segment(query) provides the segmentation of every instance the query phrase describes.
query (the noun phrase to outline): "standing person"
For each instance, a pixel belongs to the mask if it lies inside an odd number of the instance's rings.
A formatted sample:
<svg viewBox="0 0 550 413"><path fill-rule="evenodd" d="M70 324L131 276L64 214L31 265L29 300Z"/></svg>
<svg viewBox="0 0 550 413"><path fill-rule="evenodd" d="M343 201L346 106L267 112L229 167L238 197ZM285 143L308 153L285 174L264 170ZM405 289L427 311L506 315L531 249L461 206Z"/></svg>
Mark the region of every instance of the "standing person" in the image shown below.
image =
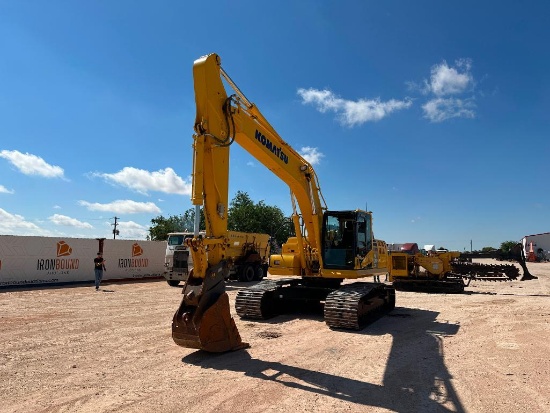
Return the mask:
<svg viewBox="0 0 550 413"><path fill-rule="evenodd" d="M103 259L102 254L103 253L99 252L98 251L97 256L94 260L95 280L95 288L97 292L99 290L99 286L103 276L103 271L106 271L105 264L106 260Z"/></svg>

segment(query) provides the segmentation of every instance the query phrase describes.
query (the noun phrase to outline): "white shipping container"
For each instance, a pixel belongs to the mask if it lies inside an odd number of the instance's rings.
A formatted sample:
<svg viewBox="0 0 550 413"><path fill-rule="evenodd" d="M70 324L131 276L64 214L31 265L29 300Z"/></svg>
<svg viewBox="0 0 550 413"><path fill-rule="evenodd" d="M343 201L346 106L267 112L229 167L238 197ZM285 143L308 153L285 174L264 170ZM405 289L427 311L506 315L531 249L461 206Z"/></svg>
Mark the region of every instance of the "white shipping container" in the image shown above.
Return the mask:
<svg viewBox="0 0 550 413"><path fill-rule="evenodd" d="M521 241L523 245L525 256L529 259L530 252L532 247L534 255L538 258L537 259L545 261L550 259L550 233L546 232L548 233L543 233L524 236Z"/></svg>
<svg viewBox="0 0 550 413"><path fill-rule="evenodd" d="M94 266L93 261L99 249L100 241L95 239L52 237L0 235L0 287L31 285L44 285L87 282L94 282ZM150 278L159 278L163 276L166 241L118 240L105 239L103 247L103 257L106 261L105 265L104 280L120 280Z"/></svg>

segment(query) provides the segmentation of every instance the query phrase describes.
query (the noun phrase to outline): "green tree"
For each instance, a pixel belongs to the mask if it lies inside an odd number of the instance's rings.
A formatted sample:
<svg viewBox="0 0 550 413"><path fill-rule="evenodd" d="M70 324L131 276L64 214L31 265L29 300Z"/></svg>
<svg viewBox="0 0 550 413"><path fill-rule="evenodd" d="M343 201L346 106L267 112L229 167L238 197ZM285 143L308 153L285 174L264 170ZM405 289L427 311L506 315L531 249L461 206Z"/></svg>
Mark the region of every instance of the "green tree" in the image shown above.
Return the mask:
<svg viewBox="0 0 550 413"><path fill-rule="evenodd" d="M285 216L281 209L276 206L269 206L263 200L255 203L246 192L238 191L230 204L228 212L228 230L244 232L263 233L269 234L277 245L285 243L289 236L294 236L294 228L289 218ZM180 216L171 216L166 218L161 215L151 220L151 226L149 230L149 239L154 240L166 240L169 232L186 232L193 231L194 227L195 208L190 208L186 212ZM200 230L205 230L205 221L203 208L201 210Z"/></svg>
<svg viewBox="0 0 550 413"><path fill-rule="evenodd" d="M482 252L489 252L497 250L493 247L483 247L481 251Z"/></svg>
<svg viewBox="0 0 550 413"><path fill-rule="evenodd" d="M183 230L183 222L181 216L171 216L167 218L161 215L159 215L151 220L151 226L149 229L149 238L152 240L167 240L167 234L171 232L177 232Z"/></svg>
<svg viewBox="0 0 550 413"><path fill-rule="evenodd" d="M185 232L190 232L194 231L195 215L195 208L190 208L182 215L183 227ZM204 212L202 208L200 208L200 217L199 230L204 231L206 227L205 222Z"/></svg>
<svg viewBox="0 0 550 413"><path fill-rule="evenodd" d="M500 248L503 252L507 253L519 242L515 241L505 241L501 243Z"/></svg>
<svg viewBox="0 0 550 413"><path fill-rule="evenodd" d="M288 237L294 235L293 227L288 217L285 217L281 209L276 206L269 206L263 200L255 203L246 192L238 191L234 198L230 203L228 214L228 230L261 233L266 233L272 236L276 244L279 245L286 241Z"/></svg>
<svg viewBox="0 0 550 413"><path fill-rule="evenodd" d="M149 234L148 238L151 240L166 240L168 236L168 233L175 232L189 232L194 230L194 224L195 210L192 208L187 210L184 214L179 216L173 215L167 218L161 215L151 220L151 226L149 229ZM204 214L201 208L201 220L200 229L204 231L205 225Z"/></svg>

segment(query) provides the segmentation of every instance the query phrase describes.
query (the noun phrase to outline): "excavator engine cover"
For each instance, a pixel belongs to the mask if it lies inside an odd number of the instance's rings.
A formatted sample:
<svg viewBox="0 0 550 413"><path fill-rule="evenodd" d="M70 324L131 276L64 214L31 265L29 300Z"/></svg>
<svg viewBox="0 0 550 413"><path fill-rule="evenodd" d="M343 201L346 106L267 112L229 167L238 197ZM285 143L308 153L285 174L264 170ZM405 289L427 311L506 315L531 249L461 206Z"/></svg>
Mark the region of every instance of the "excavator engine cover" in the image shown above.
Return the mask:
<svg viewBox="0 0 550 413"><path fill-rule="evenodd" d="M172 336L175 343L183 347L200 349L209 352L223 352L236 350L249 347L248 343L243 343L235 323L230 313L229 298L225 290L224 272L225 260L207 270L204 280L199 278L194 278L191 274L182 291L184 297L173 318L172 327Z"/></svg>

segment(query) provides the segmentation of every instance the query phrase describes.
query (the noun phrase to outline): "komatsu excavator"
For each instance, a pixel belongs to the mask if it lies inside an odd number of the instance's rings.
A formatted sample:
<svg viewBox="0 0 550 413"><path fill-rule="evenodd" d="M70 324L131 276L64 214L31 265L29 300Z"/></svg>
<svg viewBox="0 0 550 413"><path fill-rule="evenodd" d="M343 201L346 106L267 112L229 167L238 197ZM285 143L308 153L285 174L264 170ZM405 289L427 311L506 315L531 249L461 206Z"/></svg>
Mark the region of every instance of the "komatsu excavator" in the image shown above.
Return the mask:
<svg viewBox="0 0 550 413"><path fill-rule="evenodd" d="M265 280L252 287L239 291L235 304L238 315L247 318L265 319L285 311L294 302L318 304L324 302L325 321L330 328L361 329L370 320L395 308L395 289L390 285L366 282L343 283L345 280L389 274L386 242L374 238L371 213L359 210L329 211L322 196L316 174L311 165L282 139L257 108L248 100L222 68L220 57L214 53L195 60L193 70L196 110L193 140L194 155L193 160L192 201L196 209L203 205L206 221L206 235L201 237L196 229L194 237L187 240L193 259L194 267L183 288L183 299L173 318L172 337L178 345L213 352L222 352L244 348L249 345L242 341L230 311L224 280L227 270L227 229L229 158L231 144L237 143L288 185L293 209L292 218L296 235L283 245L281 253L270 257L270 274L289 277ZM234 92L227 96L224 81Z"/></svg>

